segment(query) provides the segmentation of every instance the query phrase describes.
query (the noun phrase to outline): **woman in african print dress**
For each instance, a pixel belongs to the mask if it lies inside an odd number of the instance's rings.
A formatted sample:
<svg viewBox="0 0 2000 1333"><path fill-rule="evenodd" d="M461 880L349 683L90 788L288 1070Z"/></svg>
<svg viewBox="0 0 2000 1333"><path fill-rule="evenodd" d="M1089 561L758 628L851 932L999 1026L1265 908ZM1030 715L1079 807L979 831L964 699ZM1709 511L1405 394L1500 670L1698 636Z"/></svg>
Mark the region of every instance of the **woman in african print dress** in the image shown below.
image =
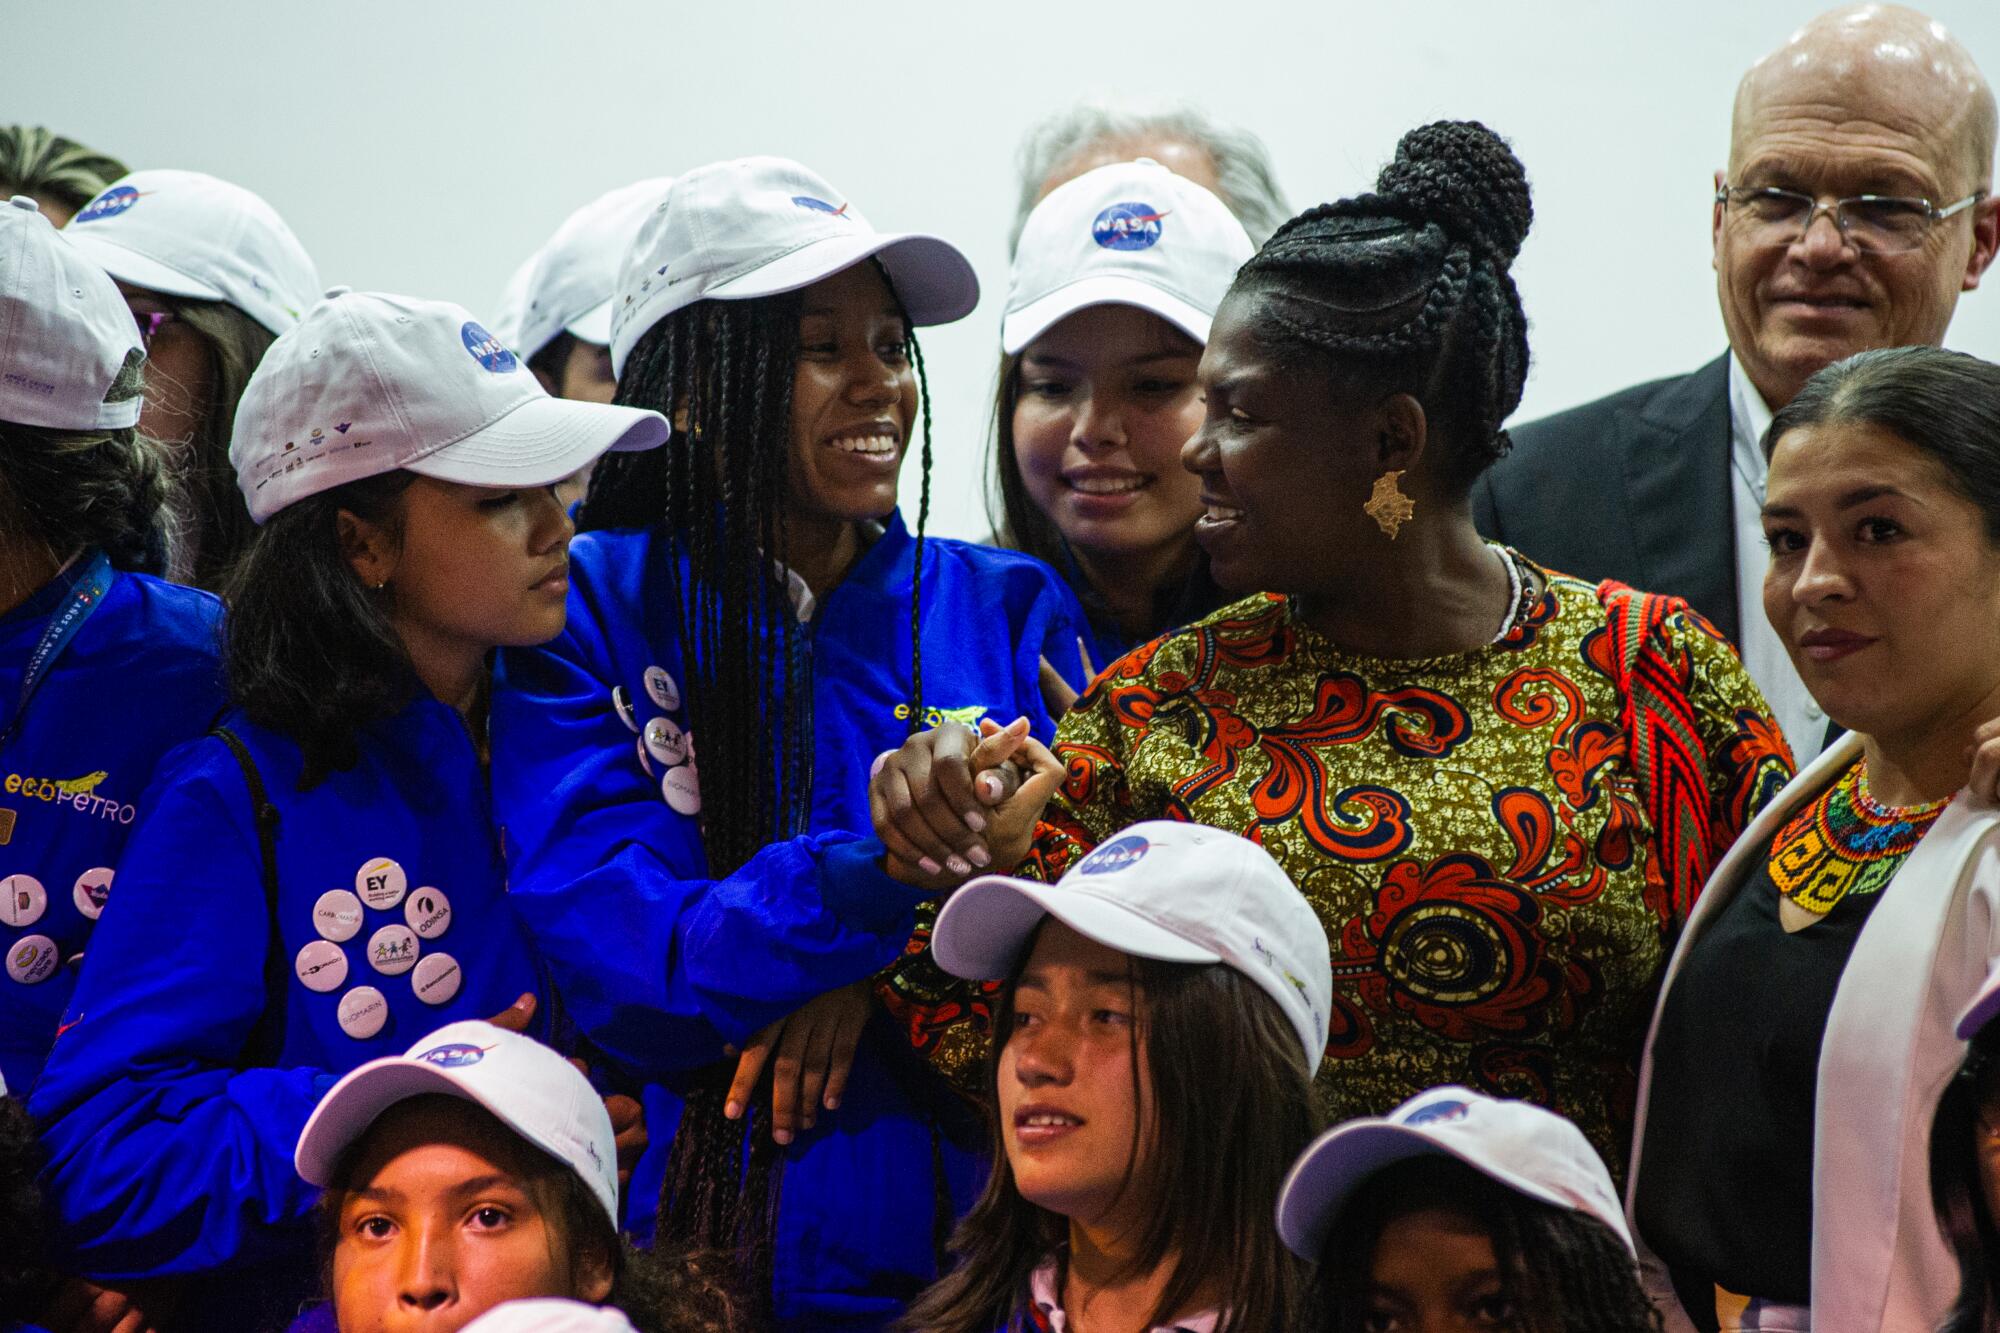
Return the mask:
<svg viewBox="0 0 2000 1333"><path fill-rule="evenodd" d="M1240 272L1216 319L1199 372L1207 413L1183 460L1202 478L1206 511L1198 530L1219 584L1251 595L1110 665L1061 724L1055 754L1066 774L1030 843L1002 813L974 837L939 810L970 789L965 733L921 736L877 771L878 828L893 856L1015 863L1051 881L1079 854L1150 818L1194 819L1255 839L1273 853L1319 912L1333 946L1333 1038L1317 1084L1335 1118L1383 1114L1428 1086L1455 1083L1540 1103L1573 1118L1617 1173L1625 1162L1642 1040L1667 956L1710 868L1792 769L1768 709L1728 643L1681 601L1554 574L1475 533L1467 497L1476 477L1505 450L1501 424L1517 405L1527 365L1525 323L1508 270L1532 216L1522 166L1501 140L1477 124L1435 124L1408 134L1373 194L1316 208L1287 224ZM976 997L904 1011L914 1036L950 1056L980 1019Z"/></svg>

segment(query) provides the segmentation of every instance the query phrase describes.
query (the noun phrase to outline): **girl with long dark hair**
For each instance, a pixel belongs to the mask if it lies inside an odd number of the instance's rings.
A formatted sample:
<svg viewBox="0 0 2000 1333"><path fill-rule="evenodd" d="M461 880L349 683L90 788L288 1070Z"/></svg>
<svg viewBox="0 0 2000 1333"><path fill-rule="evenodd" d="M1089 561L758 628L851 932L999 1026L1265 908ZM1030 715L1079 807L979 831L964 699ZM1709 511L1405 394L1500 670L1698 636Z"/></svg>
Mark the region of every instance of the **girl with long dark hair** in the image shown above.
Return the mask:
<svg viewBox="0 0 2000 1333"><path fill-rule="evenodd" d="M447 1021L501 1014L520 1028L545 990L527 938L506 902L501 833L487 796L487 661L496 647L541 642L563 625L570 523L551 486L606 449L657 446L668 428L654 413L550 399L515 357L455 305L336 290L275 345L245 394L232 453L249 513L263 526L232 580L224 629L231 708L213 732L176 753L120 867L117 910L105 916L31 1109L45 1125L59 1260L82 1273L180 1279L191 1326L253 1330L287 1317L312 1280L300 1259L314 1193L289 1170L290 1145L334 1077Z"/></svg>
<svg viewBox="0 0 2000 1333"><path fill-rule="evenodd" d="M1047 658L1074 676L1079 609L1049 569L1024 556L925 536L930 436L915 329L968 314L978 293L969 263L943 240L876 233L847 197L797 163L759 157L700 168L678 177L628 258L614 310L611 345L620 401L661 411L678 423L674 443L655 456L607 460L581 508L569 628L545 650L507 654L496 699L496 787L516 855L512 892L546 953L568 1012L615 1059L659 1084L647 1116L660 1145L661 1234L683 1243L737 1247L788 1327L880 1327L936 1272L939 1239L976 1187L980 1140L971 1112L912 1057L901 1009L887 1014L866 983L905 952L919 904L967 860L887 874L869 828L868 759L942 718L1022 718L1045 738L1054 727L1039 686ZM924 489L913 534L897 509L899 471L911 447L920 449ZM746 1166L745 1127L760 1059L775 1050L773 1088L758 1101ZM898 975L890 1006L938 979ZM973 810L968 776L955 792Z"/></svg>

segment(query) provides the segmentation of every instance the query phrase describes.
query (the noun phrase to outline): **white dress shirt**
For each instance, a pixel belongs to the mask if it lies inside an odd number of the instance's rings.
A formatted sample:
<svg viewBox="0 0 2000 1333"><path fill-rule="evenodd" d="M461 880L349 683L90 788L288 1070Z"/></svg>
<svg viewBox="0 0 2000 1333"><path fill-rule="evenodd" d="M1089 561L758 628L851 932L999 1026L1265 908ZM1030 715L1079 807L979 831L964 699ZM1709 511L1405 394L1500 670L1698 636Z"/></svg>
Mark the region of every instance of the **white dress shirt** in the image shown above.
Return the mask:
<svg viewBox="0 0 2000 1333"><path fill-rule="evenodd" d="M1732 438L1732 512L1736 543L1736 577L1740 630L1739 649L1747 672L1763 693L1801 769L1822 751L1827 725L1826 715L1804 686L1778 633L1772 627L1763 608L1763 587L1770 556L1761 521L1768 471L1761 441L1773 418L1772 412L1732 351L1729 361L1729 400Z"/></svg>

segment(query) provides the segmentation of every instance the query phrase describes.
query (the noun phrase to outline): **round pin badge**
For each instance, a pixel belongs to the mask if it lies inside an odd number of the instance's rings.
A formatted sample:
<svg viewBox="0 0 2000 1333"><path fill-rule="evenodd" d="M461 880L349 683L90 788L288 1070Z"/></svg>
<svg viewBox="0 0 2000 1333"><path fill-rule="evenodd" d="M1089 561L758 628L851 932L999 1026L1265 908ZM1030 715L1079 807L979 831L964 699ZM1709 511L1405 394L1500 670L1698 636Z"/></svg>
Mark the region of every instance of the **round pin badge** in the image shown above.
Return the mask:
<svg viewBox="0 0 2000 1333"><path fill-rule="evenodd" d="M701 806L698 781L694 772L685 765L668 770L662 781L662 792L665 800L676 811L684 815L693 816L699 813Z"/></svg>
<svg viewBox="0 0 2000 1333"><path fill-rule="evenodd" d="M635 741L637 757L642 771L650 778L655 776L655 768L646 746L645 738L642 736Z"/></svg>
<svg viewBox="0 0 2000 1333"><path fill-rule="evenodd" d="M411 970L417 962L420 945L414 932L408 926L393 924L380 927L370 938L368 945L368 956L370 964L375 970L386 975L400 975Z"/></svg>
<svg viewBox="0 0 2000 1333"><path fill-rule="evenodd" d="M425 940L437 939L449 928L452 910L448 897L441 891L433 887L420 887L411 893L404 905L405 918L410 929L419 937Z"/></svg>
<svg viewBox="0 0 2000 1333"><path fill-rule="evenodd" d="M624 686L620 685L613 688L611 695L615 712L627 728L636 734L641 728L629 696Z"/></svg>
<svg viewBox="0 0 2000 1333"><path fill-rule="evenodd" d="M31 874L14 874L0 881L0 924L16 928L32 925L44 915L47 907L47 896L43 884Z"/></svg>
<svg viewBox="0 0 2000 1333"><path fill-rule="evenodd" d="M680 708L681 696L678 684L669 672L657 665L647 667L644 673L644 683L648 696L662 709L671 711Z"/></svg>
<svg viewBox="0 0 2000 1333"><path fill-rule="evenodd" d="M376 1036L385 1026L388 1016L388 1005L384 994L373 986L364 985L355 987L342 996L337 1008L338 1023L344 1033L354 1039L365 1040Z"/></svg>
<svg viewBox="0 0 2000 1333"><path fill-rule="evenodd" d="M644 747L658 763L669 766L679 764L686 758L687 752L683 732L677 724L665 717L655 717L646 724L642 737Z"/></svg>
<svg viewBox="0 0 2000 1333"><path fill-rule="evenodd" d="M73 900L78 911L85 917L91 920L98 919L108 898L109 891L114 877L114 869L106 867L96 867L85 871L78 877L73 886Z"/></svg>
<svg viewBox="0 0 2000 1333"><path fill-rule="evenodd" d="M407 877L399 863L390 858L376 858L364 863L355 875L355 891L368 906L380 909L393 908L403 897L407 888Z"/></svg>
<svg viewBox="0 0 2000 1333"><path fill-rule="evenodd" d="M318 934L326 941L344 942L353 938L362 927L364 914L361 902L353 893L343 889L328 890L316 900L313 912L313 923Z"/></svg>
<svg viewBox="0 0 2000 1333"><path fill-rule="evenodd" d="M295 973L301 983L310 990L319 993L327 993L339 988L347 979L349 968L347 956L338 944L325 939L317 939L301 948L295 958Z"/></svg>
<svg viewBox="0 0 2000 1333"><path fill-rule="evenodd" d="M59 953L54 941L44 934L33 934L21 938L10 947L6 959L7 975L15 982L31 985L42 981L55 972L59 964Z"/></svg>
<svg viewBox="0 0 2000 1333"><path fill-rule="evenodd" d="M426 954L416 967L412 977L413 990L419 1000L430 1005L442 1005L454 998L461 987L462 974L457 962L449 953Z"/></svg>

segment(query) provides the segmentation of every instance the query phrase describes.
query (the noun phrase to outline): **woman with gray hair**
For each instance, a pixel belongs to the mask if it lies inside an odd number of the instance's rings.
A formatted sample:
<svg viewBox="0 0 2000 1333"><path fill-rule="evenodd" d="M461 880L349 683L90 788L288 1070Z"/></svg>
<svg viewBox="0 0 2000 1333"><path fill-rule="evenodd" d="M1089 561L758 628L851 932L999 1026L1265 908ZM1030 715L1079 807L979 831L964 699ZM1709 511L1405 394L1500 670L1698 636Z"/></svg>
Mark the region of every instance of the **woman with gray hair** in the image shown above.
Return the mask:
<svg viewBox="0 0 2000 1333"><path fill-rule="evenodd" d="M1242 224L1256 248L1294 213L1279 187L1268 150L1255 133L1220 123L1192 105L1145 106L1093 99L1067 107L1037 124L1024 139L1019 156L1020 198L1009 238L1010 252L1016 248L1030 211L1055 188L1087 171L1111 163L1149 157L1218 195Z"/></svg>

